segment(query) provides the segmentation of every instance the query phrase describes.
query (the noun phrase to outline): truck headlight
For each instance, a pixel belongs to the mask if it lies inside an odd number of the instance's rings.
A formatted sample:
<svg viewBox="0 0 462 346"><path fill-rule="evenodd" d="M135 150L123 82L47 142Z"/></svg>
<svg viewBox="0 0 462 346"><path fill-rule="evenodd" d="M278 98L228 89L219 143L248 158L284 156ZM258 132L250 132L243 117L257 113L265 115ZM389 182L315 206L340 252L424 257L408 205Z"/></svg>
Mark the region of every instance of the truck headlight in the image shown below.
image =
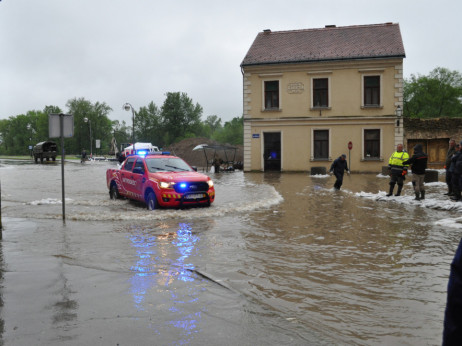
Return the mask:
<svg viewBox="0 0 462 346"><path fill-rule="evenodd" d="M160 185L160 188L168 189L169 188L174 188L172 187L176 184L173 182L160 182L159 187Z"/></svg>

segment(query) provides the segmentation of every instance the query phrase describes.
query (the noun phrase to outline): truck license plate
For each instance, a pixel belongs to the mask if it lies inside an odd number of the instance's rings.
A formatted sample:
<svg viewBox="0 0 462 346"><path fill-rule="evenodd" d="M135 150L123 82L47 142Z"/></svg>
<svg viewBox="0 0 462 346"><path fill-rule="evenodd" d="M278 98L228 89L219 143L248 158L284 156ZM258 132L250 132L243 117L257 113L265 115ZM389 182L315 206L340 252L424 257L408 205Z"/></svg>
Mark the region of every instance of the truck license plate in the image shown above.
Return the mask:
<svg viewBox="0 0 462 346"><path fill-rule="evenodd" d="M185 198L186 199L198 199L203 198L206 196L203 194L188 194L190 195L186 195Z"/></svg>

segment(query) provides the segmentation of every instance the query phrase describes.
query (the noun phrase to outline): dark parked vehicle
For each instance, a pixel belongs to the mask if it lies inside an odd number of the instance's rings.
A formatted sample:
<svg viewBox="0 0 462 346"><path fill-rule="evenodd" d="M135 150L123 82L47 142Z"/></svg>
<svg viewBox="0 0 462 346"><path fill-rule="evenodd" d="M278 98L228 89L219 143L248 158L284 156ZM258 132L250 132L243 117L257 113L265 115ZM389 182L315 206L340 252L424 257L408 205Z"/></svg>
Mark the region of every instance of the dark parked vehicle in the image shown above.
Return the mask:
<svg viewBox="0 0 462 346"><path fill-rule="evenodd" d="M33 154L35 162L36 164L40 158L40 160L42 164L45 158L47 162L51 159L53 161L57 160L56 159L57 153L57 145L55 142L51 141L46 141L38 143L34 146L33 150Z"/></svg>

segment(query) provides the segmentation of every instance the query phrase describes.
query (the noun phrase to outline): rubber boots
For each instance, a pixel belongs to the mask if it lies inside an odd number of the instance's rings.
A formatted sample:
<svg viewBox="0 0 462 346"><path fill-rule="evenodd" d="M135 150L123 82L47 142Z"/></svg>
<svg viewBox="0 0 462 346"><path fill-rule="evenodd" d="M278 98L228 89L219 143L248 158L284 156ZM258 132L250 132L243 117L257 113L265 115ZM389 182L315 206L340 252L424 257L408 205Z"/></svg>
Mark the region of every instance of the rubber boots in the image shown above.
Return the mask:
<svg viewBox="0 0 462 346"><path fill-rule="evenodd" d="M423 200L425 199L425 191L421 191L420 194L420 199Z"/></svg>
<svg viewBox="0 0 462 346"><path fill-rule="evenodd" d="M421 200L420 195L420 193L419 192L415 192L415 196L414 200L420 201Z"/></svg>
<svg viewBox="0 0 462 346"><path fill-rule="evenodd" d="M400 196L402 190L402 186L398 185L398 189L396 194L394 195L396 196Z"/></svg>
<svg viewBox="0 0 462 346"><path fill-rule="evenodd" d="M393 195L393 193L394 185L390 185L389 192L386 196L388 197Z"/></svg>
<svg viewBox="0 0 462 346"><path fill-rule="evenodd" d="M448 185L448 192L443 195L452 196L454 195L454 194L452 185Z"/></svg>
<svg viewBox="0 0 462 346"><path fill-rule="evenodd" d="M461 199L461 191L457 189L454 189L454 194L451 198L451 200L458 201Z"/></svg>

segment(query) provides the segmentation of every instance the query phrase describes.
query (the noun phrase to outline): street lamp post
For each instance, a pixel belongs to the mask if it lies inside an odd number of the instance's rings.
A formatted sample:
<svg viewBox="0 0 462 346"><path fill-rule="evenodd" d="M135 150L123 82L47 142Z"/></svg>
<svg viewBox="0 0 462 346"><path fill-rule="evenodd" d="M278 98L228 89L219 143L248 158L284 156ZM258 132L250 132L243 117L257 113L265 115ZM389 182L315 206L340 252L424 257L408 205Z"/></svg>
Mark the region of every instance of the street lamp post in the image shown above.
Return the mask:
<svg viewBox="0 0 462 346"><path fill-rule="evenodd" d="M91 123L90 118L89 120L86 116L83 120L85 121L83 122L88 122L89 126L90 136L90 158L92 158L92 138Z"/></svg>
<svg viewBox="0 0 462 346"><path fill-rule="evenodd" d="M123 109L126 111L129 111L131 108L132 114L132 139L133 151L134 155L136 153L135 148L135 135L134 124L135 112L133 106L129 103L128 102L123 105Z"/></svg>
<svg viewBox="0 0 462 346"><path fill-rule="evenodd" d="M27 128L30 132L30 136L29 147L30 156L32 157L32 130L33 132L32 126L31 124L27 124Z"/></svg>

